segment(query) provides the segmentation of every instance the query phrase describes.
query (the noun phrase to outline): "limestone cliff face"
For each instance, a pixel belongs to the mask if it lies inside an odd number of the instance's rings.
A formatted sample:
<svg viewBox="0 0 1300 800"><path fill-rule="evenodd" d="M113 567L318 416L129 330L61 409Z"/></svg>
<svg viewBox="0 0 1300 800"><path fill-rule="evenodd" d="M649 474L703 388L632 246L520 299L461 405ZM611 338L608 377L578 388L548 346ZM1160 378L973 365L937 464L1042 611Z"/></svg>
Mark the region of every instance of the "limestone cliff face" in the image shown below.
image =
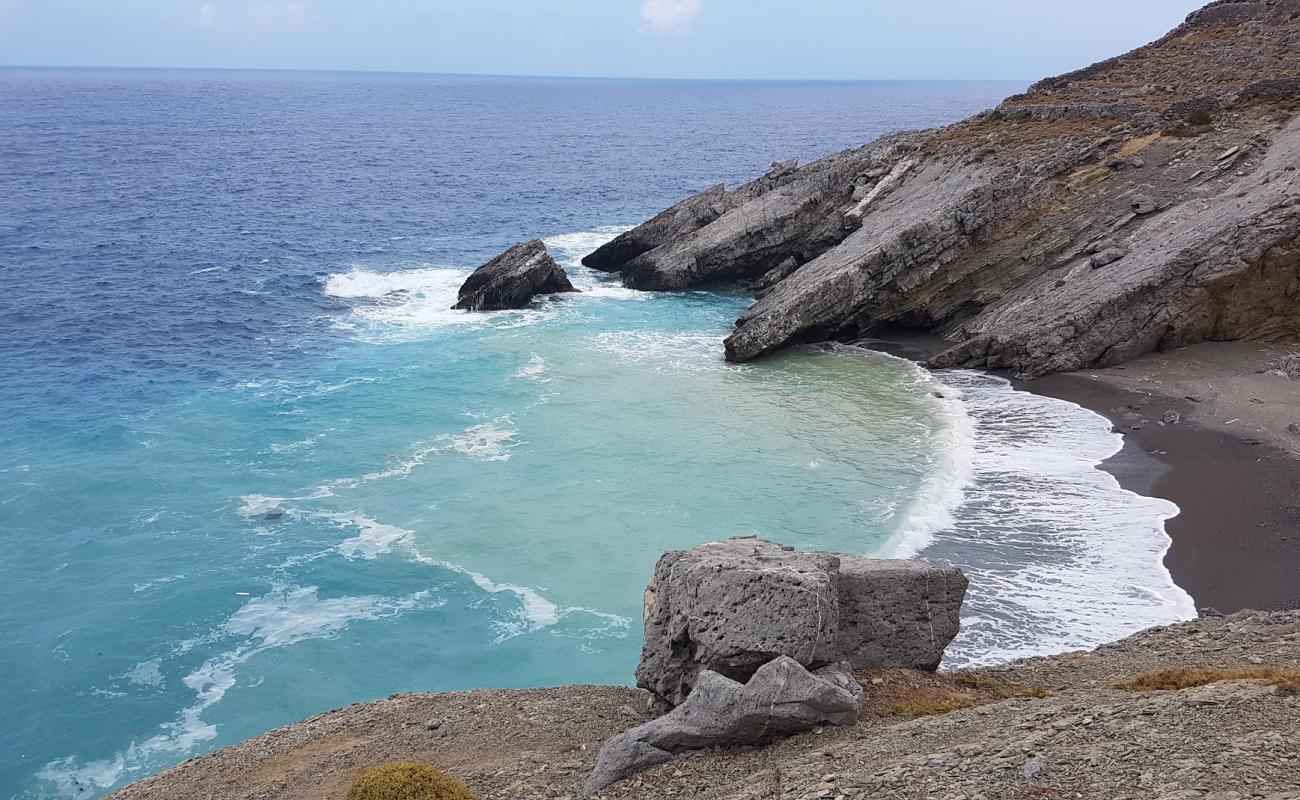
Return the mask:
<svg viewBox="0 0 1300 800"><path fill-rule="evenodd" d="M783 162L762 178L729 193L721 186L683 202L596 252L587 265L622 273L628 286L665 290L727 281L750 284L760 295L727 342L727 358L746 361L801 342L857 338L882 329L904 327L941 333L955 345L934 359L935 365L1007 368L1026 376L1122 362L1145 352L1206 340L1287 337L1300 330L1300 0L1222 0L1200 10L1163 39L1134 52L1037 84L991 111L945 129L894 135L800 168Z"/></svg>

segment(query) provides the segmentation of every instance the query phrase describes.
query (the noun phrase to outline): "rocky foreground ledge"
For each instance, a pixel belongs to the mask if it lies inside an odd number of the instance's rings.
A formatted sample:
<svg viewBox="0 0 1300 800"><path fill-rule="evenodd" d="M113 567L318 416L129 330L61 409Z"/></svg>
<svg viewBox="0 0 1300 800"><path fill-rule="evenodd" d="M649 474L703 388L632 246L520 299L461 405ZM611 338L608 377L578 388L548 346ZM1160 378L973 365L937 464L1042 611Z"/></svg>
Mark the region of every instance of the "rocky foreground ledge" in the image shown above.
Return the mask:
<svg viewBox="0 0 1300 800"><path fill-rule="evenodd" d="M620 273L629 287L671 290L718 283L748 284L759 296L726 343L727 358L746 361L803 341L848 340L896 327L936 332L955 343L934 365L1010 369L1024 376L1117 364L1144 353L1207 340L1278 339L1300 331L1300 0L1219 0L1192 14L1183 25L1152 45L1066 75L1044 80L993 110L948 128L893 135L803 167L779 161L767 175L729 192L721 185L688 199L603 247L583 261L591 268Z"/></svg>
<svg viewBox="0 0 1300 800"><path fill-rule="evenodd" d="M1137 692L1114 687L1146 672L1182 667L1244 667L1279 664L1300 670L1300 612L1244 613L1227 618L1205 619L1144 633L1092 652L1017 662L1001 668L936 674L899 670L867 671L858 675L868 694L862 715L854 727L813 730L768 747L697 752L605 789L601 797L754 800L761 798L1047 798L1212 800L1300 798L1300 699L1264 681L1230 681L1177 691ZM381 762L423 760L462 778L482 800L577 799L604 740L630 726L649 721L648 694L632 687L572 687L530 690L489 690L443 694L405 694L320 715L182 765L112 795L117 800L341 799L360 770Z"/></svg>
<svg viewBox="0 0 1300 800"><path fill-rule="evenodd" d="M926 670L933 647L941 651L957 628L944 622L959 609L966 582L955 569L801 552L751 539L716 543L663 557L647 599L647 642L638 679L656 690L592 686L401 695L324 714L188 762L118 792L115 800L341 799L363 769L395 760L426 762L464 781L481 800L684 797L717 800L773 798L1158 798L1162 800L1300 799L1300 612L1244 613L1154 629L1095 651L1022 661L996 668L947 673ZM670 708L684 681L691 686L680 704ZM881 628L881 611L898 625ZM920 667L883 666L902 660ZM711 615L695 599L713 602Z"/></svg>

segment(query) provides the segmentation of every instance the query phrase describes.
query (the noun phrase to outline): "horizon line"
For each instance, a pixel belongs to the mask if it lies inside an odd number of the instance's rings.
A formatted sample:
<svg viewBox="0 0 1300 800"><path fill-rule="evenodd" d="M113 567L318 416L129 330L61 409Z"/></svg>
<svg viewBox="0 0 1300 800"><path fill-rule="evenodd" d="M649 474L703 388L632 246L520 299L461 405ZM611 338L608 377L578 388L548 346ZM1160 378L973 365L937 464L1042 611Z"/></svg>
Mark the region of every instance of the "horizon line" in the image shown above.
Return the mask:
<svg viewBox="0 0 1300 800"><path fill-rule="evenodd" d="M161 66L107 65L0 64L0 70L90 70L202 72L327 73L477 78L558 80L591 80L708 82L799 83L915 83L930 82L963 83L1032 83L1034 80L1005 78L827 78L823 77L791 78L751 77L740 78L710 77L673 77L593 75L453 72L367 68L261 67Z"/></svg>

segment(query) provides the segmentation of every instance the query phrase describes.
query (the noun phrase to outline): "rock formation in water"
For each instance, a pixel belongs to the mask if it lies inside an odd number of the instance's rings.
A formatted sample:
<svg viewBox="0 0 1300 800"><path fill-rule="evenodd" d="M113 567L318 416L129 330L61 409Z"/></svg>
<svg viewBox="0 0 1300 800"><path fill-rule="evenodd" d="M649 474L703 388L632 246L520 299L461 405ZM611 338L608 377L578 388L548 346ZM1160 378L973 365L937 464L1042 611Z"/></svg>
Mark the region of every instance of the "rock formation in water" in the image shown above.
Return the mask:
<svg viewBox="0 0 1300 800"><path fill-rule="evenodd" d="M459 289L458 302L452 308L475 311L486 311L524 308L539 294L577 292L564 271L551 257L540 238L514 246L474 271Z"/></svg>
<svg viewBox="0 0 1300 800"><path fill-rule="evenodd" d="M783 655L812 670L845 661L854 669L892 667L935 670L957 632L967 581L958 569L908 561L891 561L825 553L801 552L755 538L740 538L664 554L658 562L645 597L645 638L637 676L638 684L674 706L689 698L701 673L709 671L743 683L765 664Z"/></svg>
<svg viewBox="0 0 1300 800"><path fill-rule="evenodd" d="M1300 333L1300 0L1220 0L1189 16L1184 24L1152 45L1072 73L1042 81L993 110L947 128L894 135L799 168L788 162L732 192L718 186L679 204L593 253L584 264L621 274L630 287L660 290L738 281L760 294L725 344L729 360L749 360L797 343L853 339L897 328L937 332L953 342L932 364L1010 369L1023 376L1117 364L1143 353L1208 340L1275 339Z"/></svg>

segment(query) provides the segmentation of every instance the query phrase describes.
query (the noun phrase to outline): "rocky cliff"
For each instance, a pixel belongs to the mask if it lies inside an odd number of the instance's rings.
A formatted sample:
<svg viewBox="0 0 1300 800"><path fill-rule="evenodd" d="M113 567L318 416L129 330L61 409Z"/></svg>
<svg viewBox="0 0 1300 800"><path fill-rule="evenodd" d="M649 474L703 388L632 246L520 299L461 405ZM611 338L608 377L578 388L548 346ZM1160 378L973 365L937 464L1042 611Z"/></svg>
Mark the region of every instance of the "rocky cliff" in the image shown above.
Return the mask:
<svg viewBox="0 0 1300 800"><path fill-rule="evenodd" d="M727 358L746 361L800 342L850 340L897 327L937 332L954 343L934 365L1006 368L1026 376L1118 363L1143 353L1206 340L1275 339L1300 333L1300 0L1219 0L1192 14L1183 25L1152 45L1069 74L1044 80L994 109L948 128L891 136L803 167L780 161L766 176L732 191L717 187L688 199L610 243L585 260L592 268L621 273L627 285L652 290L740 282L759 294L726 343Z"/></svg>

